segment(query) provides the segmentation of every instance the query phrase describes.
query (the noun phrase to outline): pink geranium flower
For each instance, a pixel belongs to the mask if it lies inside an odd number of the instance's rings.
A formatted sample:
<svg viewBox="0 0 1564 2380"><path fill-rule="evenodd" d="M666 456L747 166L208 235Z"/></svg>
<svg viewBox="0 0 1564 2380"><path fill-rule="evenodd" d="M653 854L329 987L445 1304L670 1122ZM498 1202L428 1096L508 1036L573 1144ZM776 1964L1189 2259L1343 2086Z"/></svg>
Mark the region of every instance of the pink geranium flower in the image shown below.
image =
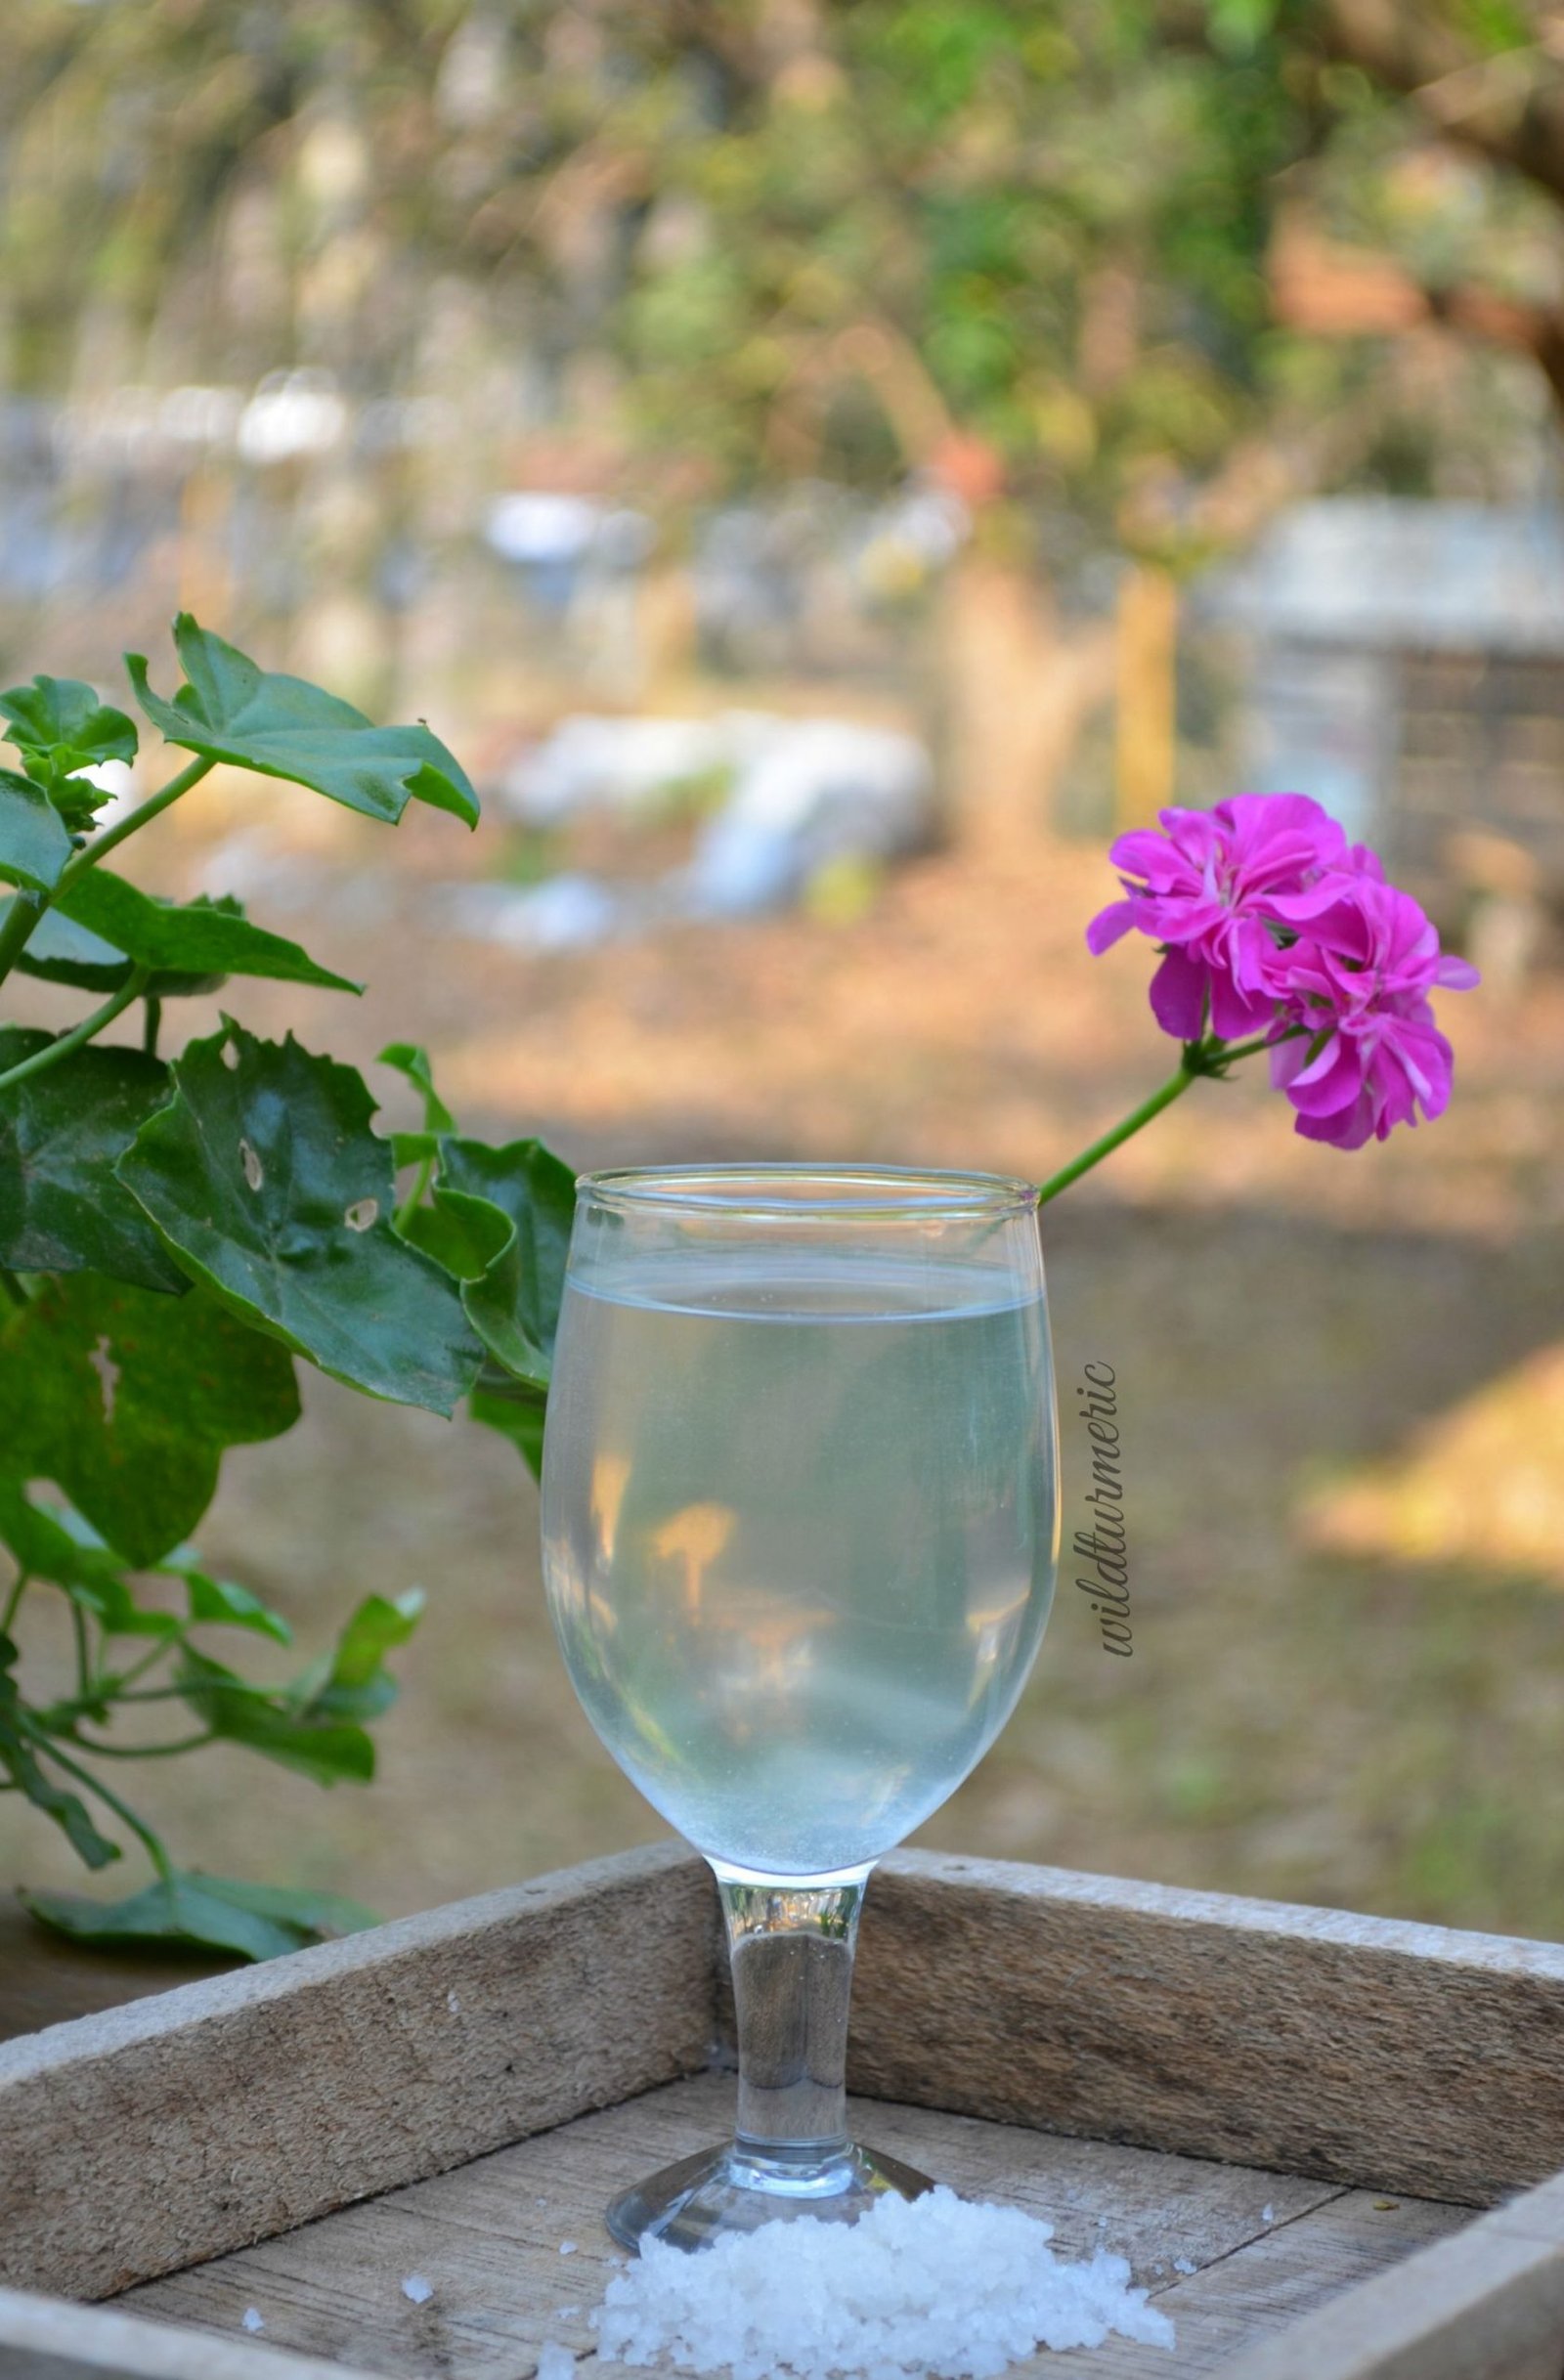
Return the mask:
<svg viewBox="0 0 1564 2380"><path fill-rule="evenodd" d="M1265 970L1276 943L1266 925L1278 897L1299 893L1330 866L1348 862L1345 835L1320 804L1306 796L1242 794L1206 810L1170 808L1160 813L1162 831L1141 830L1118 838L1109 852L1128 896L1103 910L1088 927L1088 947L1100 954L1133 928L1161 943L1165 954L1151 986L1151 1005L1162 1029L1188 1042L1209 1030L1228 1040L1265 1029L1277 1012Z"/></svg>
<svg viewBox="0 0 1564 2380"><path fill-rule="evenodd" d="M1266 964L1267 980L1279 1003L1278 1023L1305 1029L1279 1043L1272 1056L1272 1079L1297 1109L1299 1134L1350 1149L1387 1136L1396 1124L1440 1115L1448 1103L1454 1067L1451 1046L1435 1025L1429 995L1436 986L1468 989L1478 981L1475 968L1441 951L1437 931L1414 899L1368 872L1333 874L1301 894L1278 898L1278 922L1295 927L1297 938L1273 950Z"/></svg>
<svg viewBox="0 0 1564 2380"><path fill-rule="evenodd" d="M1382 861L1368 845L1348 846L1342 829L1307 796L1250 794L1204 810L1162 811L1160 829L1126 834L1110 849L1127 896L1100 912L1088 930L1089 948L1101 953L1133 929L1159 942L1163 956L1151 988L1151 1004L1162 1028L1192 1046L1185 1064L1194 1074L1223 1069L1222 1044L1260 1032L1273 1040L1272 1079L1295 1106L1299 1134L1348 1148L1445 1110L1451 1088L1454 1055L1435 1022L1429 997L1435 988L1467 989L1479 980L1474 968L1441 951L1437 931L1415 900L1385 882Z"/></svg>

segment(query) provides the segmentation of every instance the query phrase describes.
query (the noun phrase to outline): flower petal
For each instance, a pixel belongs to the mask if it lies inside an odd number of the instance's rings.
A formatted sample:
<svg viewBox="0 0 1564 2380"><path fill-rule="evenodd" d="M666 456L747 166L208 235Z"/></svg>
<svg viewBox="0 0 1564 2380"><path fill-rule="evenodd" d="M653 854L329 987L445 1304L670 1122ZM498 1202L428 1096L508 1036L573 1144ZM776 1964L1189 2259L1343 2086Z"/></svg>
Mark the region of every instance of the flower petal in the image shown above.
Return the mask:
<svg viewBox="0 0 1564 2380"><path fill-rule="evenodd" d="M1086 930L1087 947L1093 955L1100 955L1118 941L1135 925L1135 906L1130 900L1125 899L1108 905L1092 919Z"/></svg>
<svg viewBox="0 0 1564 2380"><path fill-rule="evenodd" d="M1164 1031L1184 1041L1197 1039L1203 1028L1208 970L1181 947L1168 950L1150 986L1150 1001L1154 1017Z"/></svg>

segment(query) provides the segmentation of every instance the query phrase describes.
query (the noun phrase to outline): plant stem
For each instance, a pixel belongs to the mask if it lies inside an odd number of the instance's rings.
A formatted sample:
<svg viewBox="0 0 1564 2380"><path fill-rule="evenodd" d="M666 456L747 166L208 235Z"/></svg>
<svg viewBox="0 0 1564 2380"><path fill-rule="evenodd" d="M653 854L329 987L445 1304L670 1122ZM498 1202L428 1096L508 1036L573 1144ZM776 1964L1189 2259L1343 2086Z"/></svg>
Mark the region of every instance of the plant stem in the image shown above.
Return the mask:
<svg viewBox="0 0 1564 2380"><path fill-rule="evenodd" d="M149 992L146 996L143 1041L143 1051L150 1056L155 1056L160 1028L162 1003L160 998Z"/></svg>
<svg viewBox="0 0 1564 2380"><path fill-rule="evenodd" d="M1213 1036L1186 1044L1179 1068L1174 1075L1115 1126L1039 1188L1039 1204L1047 1203L1113 1151L1187 1091L1194 1082L1206 1077L1221 1079L1233 1063L1277 1047L1305 1033L1309 1028L1296 1024L1279 1035L1270 1030L1243 1042L1226 1043Z"/></svg>
<svg viewBox="0 0 1564 2380"><path fill-rule="evenodd" d="M0 931L0 982L8 974L48 906L47 899L42 895L19 891L13 899Z"/></svg>
<svg viewBox="0 0 1564 2380"><path fill-rule="evenodd" d="M155 794L117 822L94 838L65 868L58 890L62 892L126 839L158 816L205 775L215 764L211 758L197 757Z"/></svg>
<svg viewBox="0 0 1564 2380"><path fill-rule="evenodd" d="M77 1696L85 1703L93 1702L91 1669L85 1613L73 1599L70 1605L77 1673Z"/></svg>
<svg viewBox="0 0 1564 2380"><path fill-rule="evenodd" d="M408 1194L396 1209L393 1218L395 1229L404 1232L411 1217L422 1203L435 1171L436 1159L430 1155L420 1160L413 1186Z"/></svg>
<svg viewBox="0 0 1564 2380"><path fill-rule="evenodd" d="M62 1751L56 1740L41 1729L23 1719L22 1724L49 1759L76 1780L117 1815L144 1845L160 1879L171 1882L173 1874L172 1863L159 1838L119 1796Z"/></svg>
<svg viewBox="0 0 1564 2380"><path fill-rule="evenodd" d="M1103 1160L1187 1091L1205 1069L1191 1065L1186 1058L1174 1075L1117 1124L1039 1188L1039 1204L1050 1201Z"/></svg>
<svg viewBox="0 0 1564 2380"><path fill-rule="evenodd" d="M166 1743L133 1747L114 1746L78 1735L72 1740L95 1756L129 1759L168 1756L199 1749L216 1740L215 1731L207 1731Z"/></svg>
<svg viewBox="0 0 1564 2380"><path fill-rule="evenodd" d="M0 1090L5 1090L61 1061L103 1030L141 995L148 977L147 969L136 969L127 982L106 1002L69 1031L54 1040L0 1075Z"/></svg>
<svg viewBox="0 0 1564 2380"><path fill-rule="evenodd" d="M49 1731L68 1732L79 1717L87 1715L104 1704L137 1704L184 1698L185 1688L174 1686L126 1692L111 1678L101 1681L98 1691L39 1707L37 1714L39 1723Z"/></svg>
<svg viewBox="0 0 1564 2380"><path fill-rule="evenodd" d="M66 865L52 895L18 892L0 930L0 982L6 978L52 901L128 837L159 815L209 771L215 762L198 756L154 795L82 847Z"/></svg>
<svg viewBox="0 0 1564 2380"><path fill-rule="evenodd" d="M1257 1036L1245 1042L1220 1046L1220 1057L1224 1066L1238 1060L1280 1046L1284 1041L1299 1037L1307 1028L1300 1026L1293 1026L1281 1035L1269 1032Z"/></svg>
<svg viewBox="0 0 1564 2380"><path fill-rule="evenodd" d="M111 1699L119 1699L123 1690L149 1671L182 1640L183 1630L179 1636L170 1635L154 1643L148 1652L110 1683Z"/></svg>
<svg viewBox="0 0 1564 2380"><path fill-rule="evenodd" d="M0 1617L0 1635L9 1635L17 1612L24 1592L31 1581L31 1575L23 1570L19 1575L10 1591L3 1613Z"/></svg>

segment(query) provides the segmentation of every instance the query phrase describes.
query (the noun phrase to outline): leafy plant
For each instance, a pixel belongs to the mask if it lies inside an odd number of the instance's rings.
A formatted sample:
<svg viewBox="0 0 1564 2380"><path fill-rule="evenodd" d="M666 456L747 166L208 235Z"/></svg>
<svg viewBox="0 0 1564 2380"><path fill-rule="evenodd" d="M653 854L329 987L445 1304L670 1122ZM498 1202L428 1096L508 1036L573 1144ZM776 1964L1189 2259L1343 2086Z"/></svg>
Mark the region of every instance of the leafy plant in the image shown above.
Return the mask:
<svg viewBox="0 0 1564 2380"><path fill-rule="evenodd" d="M152 898L102 863L219 763L297 783L389 824L415 799L475 825L478 801L458 763L424 725L382 727L308 682L267 671L185 615L173 631L184 679L170 700L152 691L145 659L126 656L136 701L166 740L194 757L157 791L108 823L98 764L136 757L138 728L83 682L43 677L0 695L0 716L21 765L0 778L0 982L15 969L102 998L63 1032L0 1024L0 1536L14 1575L0 1604L0 1791L20 1792L96 1870L140 1843L155 1881L114 1904L54 1892L23 1896L43 1923L97 1944L178 1939L263 1958L371 1920L352 1901L188 1873L105 1775L116 1761L169 1757L226 1740L328 1785L373 1776L371 1723L397 1693L386 1660L417 1624L419 1594L363 1600L328 1653L283 1685L258 1683L215 1658L212 1632L237 1630L285 1645L289 1626L244 1586L211 1576L189 1540L210 1502L227 1448L282 1435L297 1421L296 1356L371 1396L452 1415L459 1406L506 1433L536 1470L575 1187L569 1169L532 1139L494 1148L458 1133L420 1049L396 1044L381 1055L421 1096L422 1129L387 1138L373 1131L376 1101L357 1070L298 1045L260 1040L232 1018L167 1060L159 1053L165 1003L247 975L357 992L362 988L248 920L237 900ZM22 1644L40 1590L65 1598L75 1659L70 1691L42 1700L23 1681ZM100 1039L138 1001L145 1020L140 1049Z"/></svg>

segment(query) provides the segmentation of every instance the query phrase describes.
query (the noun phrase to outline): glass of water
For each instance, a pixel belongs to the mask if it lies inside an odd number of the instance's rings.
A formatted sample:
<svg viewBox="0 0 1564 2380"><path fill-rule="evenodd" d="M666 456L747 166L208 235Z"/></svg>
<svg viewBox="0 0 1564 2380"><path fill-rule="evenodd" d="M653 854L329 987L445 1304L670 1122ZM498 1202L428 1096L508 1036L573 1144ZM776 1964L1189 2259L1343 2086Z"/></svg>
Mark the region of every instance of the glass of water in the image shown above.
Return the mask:
<svg viewBox="0 0 1564 2380"><path fill-rule="evenodd" d="M581 1180L546 1422L543 1501L543 1564L553 1621L573 1683L598 1735L638 1789L709 1860L718 1882L732 1957L741 2064L736 2139L630 2188L608 2209L609 2228L628 2246L651 2234L689 2248L782 2214L852 2220L886 2190L916 2195L926 2179L847 2139L844 2096L847 2016L858 1909L872 1863L934 1812L985 1753L1017 1703L1049 1615L1058 1546L1057 1432L1035 1190L983 1174L768 1165L606 1171Z"/></svg>

